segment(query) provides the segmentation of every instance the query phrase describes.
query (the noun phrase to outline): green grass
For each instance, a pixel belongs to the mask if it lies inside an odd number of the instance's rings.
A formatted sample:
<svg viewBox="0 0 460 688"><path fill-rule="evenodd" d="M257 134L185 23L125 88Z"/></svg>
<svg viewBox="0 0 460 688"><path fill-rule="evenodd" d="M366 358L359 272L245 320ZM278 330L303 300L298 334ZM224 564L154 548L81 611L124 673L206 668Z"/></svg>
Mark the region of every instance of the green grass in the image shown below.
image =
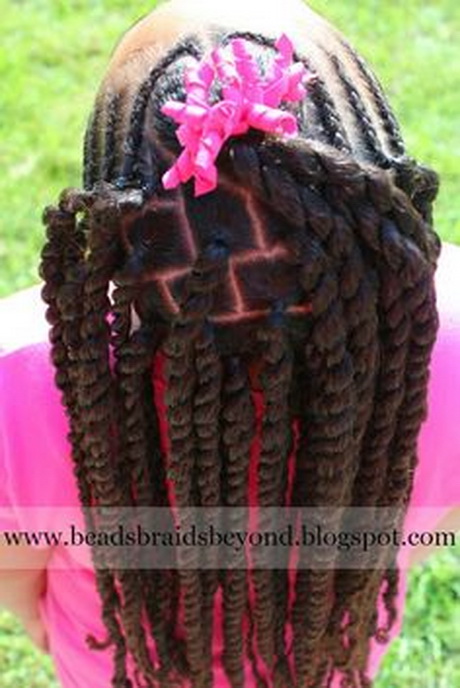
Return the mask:
<svg viewBox="0 0 460 688"><path fill-rule="evenodd" d="M0 166L2 173L0 188L1 225L0 230L0 259L2 263L1 295L37 282L37 258L43 239L41 212L44 206L54 201L63 186L80 186L81 141L87 117L110 51L121 32L152 7L152 2L144 1L133 3L110 1L25 0L21 1L0 0L2 35L0 50Z"/></svg>
<svg viewBox="0 0 460 688"><path fill-rule="evenodd" d="M6 612L0 610L0 688L58 688L58 684L55 678L52 661L49 657L44 655L37 649L33 645L25 635L16 619Z"/></svg>
<svg viewBox="0 0 460 688"><path fill-rule="evenodd" d="M44 237L40 219L42 207L55 200L61 188L80 184L81 142L87 116L110 52L119 34L156 3L151 1L97 0L0 0L2 35L0 47L0 294L6 294L37 281L37 257ZM312 5L338 26L374 67L390 97L412 155L440 172L442 184L436 215L437 228L443 239L460 243L460 170L458 165L460 106L460 80L458 40L460 33L460 5L457 0L406 0L400 3L381 0L312 0ZM439 554L411 573L404 631L386 656L375 688L453 688L460 683L460 548ZM54 688L51 663L34 650L16 622L7 613L0 613L0 688Z"/></svg>
<svg viewBox="0 0 460 688"><path fill-rule="evenodd" d="M392 645L384 658L375 688L453 688L460 685L460 546L432 557L423 564L416 567L409 574L408 594L402 634Z"/></svg>

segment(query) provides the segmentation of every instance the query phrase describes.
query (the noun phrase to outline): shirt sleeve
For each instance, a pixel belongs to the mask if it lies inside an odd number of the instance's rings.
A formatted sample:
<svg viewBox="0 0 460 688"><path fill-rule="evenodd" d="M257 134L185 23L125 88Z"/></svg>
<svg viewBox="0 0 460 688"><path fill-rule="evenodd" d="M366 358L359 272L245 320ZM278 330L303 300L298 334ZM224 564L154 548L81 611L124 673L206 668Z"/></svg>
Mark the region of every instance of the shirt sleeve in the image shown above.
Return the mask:
<svg viewBox="0 0 460 688"><path fill-rule="evenodd" d="M20 528L14 493L14 477L11 470L16 468L10 457L11 442L9 438L21 432L21 426L16 418L10 412L8 407L15 402L21 391L10 386L15 382L9 379L19 351L35 343L47 341L48 326L45 317L45 305L41 299L39 284L1 299L0 300L0 321L3 325L0 340L0 532L7 530L16 530Z"/></svg>
<svg viewBox="0 0 460 688"><path fill-rule="evenodd" d="M59 392L54 383L54 372L49 357L49 345L41 342L0 356L0 498L6 507L4 515L5 522L15 523L17 530L46 531L59 530L59 517L64 513L63 509L80 506L72 467L70 447L68 441L68 424Z"/></svg>
<svg viewBox="0 0 460 688"><path fill-rule="evenodd" d="M436 289L440 326L432 357L428 401L428 415L419 435L419 461L415 477L412 502L414 506L427 507L438 507L445 511L460 505L460 297L460 248L444 243L436 276Z"/></svg>
<svg viewBox="0 0 460 688"><path fill-rule="evenodd" d="M0 353L5 354L33 344L47 341L49 328L45 315L46 311L46 304L42 301L40 292L41 286L36 284L35 286L22 290L4 298L0 298L0 321L2 325L0 336Z"/></svg>
<svg viewBox="0 0 460 688"><path fill-rule="evenodd" d="M5 451L3 439L3 432L4 428L0 425L1 429L0 442L0 536L4 531L8 531L16 529L18 525L9 490L9 477L6 470L5 459Z"/></svg>

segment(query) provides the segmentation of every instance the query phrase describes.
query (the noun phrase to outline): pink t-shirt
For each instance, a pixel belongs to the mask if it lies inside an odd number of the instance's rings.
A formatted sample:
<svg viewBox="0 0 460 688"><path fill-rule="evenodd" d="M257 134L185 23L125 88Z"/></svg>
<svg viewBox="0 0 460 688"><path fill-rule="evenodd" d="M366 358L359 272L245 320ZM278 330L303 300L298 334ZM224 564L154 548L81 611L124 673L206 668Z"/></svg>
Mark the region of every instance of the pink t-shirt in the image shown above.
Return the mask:
<svg viewBox="0 0 460 688"><path fill-rule="evenodd" d="M34 287L0 301L0 321L2 325L0 371L0 530L15 529L57 530L56 507L78 507L78 498L72 470L67 439L67 420L54 384L44 312L38 288ZM436 277L438 305L441 323L432 361L429 396L429 416L422 429L419 442L419 463L410 506L439 508L409 512L406 527L419 530L433 529L441 517L460 502L460 262L460 248L444 244ZM85 639L89 633L100 639L105 637L93 570L87 552L80 555L80 566L76 567L70 549L58 546L53 551L49 565L47 591L40 607L48 630L50 648L60 682L66 688L109 688L112 671L112 651L94 652L87 649ZM373 643L370 672L374 676L380 660L387 647ZM229 684L216 660L215 688L226 688ZM403 571L399 603L402 611L407 573ZM29 511L24 507L40 507L36 521L31 524ZM248 686L256 685L248 666ZM399 632L402 614L393 631L393 637ZM216 632L215 653L219 653L220 640Z"/></svg>

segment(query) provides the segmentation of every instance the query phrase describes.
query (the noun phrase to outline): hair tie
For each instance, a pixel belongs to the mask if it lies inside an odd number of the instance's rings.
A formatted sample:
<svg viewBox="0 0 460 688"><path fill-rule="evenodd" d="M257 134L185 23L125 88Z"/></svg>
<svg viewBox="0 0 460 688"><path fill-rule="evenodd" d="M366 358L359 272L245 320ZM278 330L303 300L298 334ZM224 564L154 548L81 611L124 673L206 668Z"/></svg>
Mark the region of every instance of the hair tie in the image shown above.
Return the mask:
<svg viewBox="0 0 460 688"><path fill-rule="evenodd" d="M174 164L162 177L164 188L171 189L195 177L195 197L213 191L217 185L217 171L215 162L224 144L230 137L244 134L251 128L285 137L294 137L298 132L298 124L294 115L280 108L280 104L301 101L306 94L305 86L315 78L301 62L293 62L293 46L287 35L282 35L274 45L278 52L264 75L251 49L251 43L243 39L233 39L227 46L217 48L187 71L185 77L186 102L167 101L161 111L179 124L176 134L183 150ZM211 103L211 91L217 79L221 88L221 99Z"/></svg>

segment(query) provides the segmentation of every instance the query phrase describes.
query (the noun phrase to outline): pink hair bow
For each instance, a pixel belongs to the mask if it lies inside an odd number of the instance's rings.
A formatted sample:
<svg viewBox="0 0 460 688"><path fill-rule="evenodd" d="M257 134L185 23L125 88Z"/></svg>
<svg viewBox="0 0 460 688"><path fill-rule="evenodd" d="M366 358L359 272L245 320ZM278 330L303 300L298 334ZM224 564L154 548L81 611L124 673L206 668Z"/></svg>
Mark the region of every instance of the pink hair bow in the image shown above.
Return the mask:
<svg viewBox="0 0 460 688"><path fill-rule="evenodd" d="M195 195L200 196L213 190L217 185L217 170L215 162L224 143L232 136L244 134L251 128L285 137L295 136L299 130L295 116L279 107L282 103L296 102L302 100L306 94L305 86L315 78L301 62L293 62L293 46L287 35L282 35L275 44L278 53L263 76L255 57L250 51L251 44L243 39L233 39L227 46L218 48L187 71L185 78L186 102L168 101L161 111L179 124L176 135L184 150L174 164L164 175L162 179L165 189L171 189L195 177ZM216 78L221 86L222 99L213 103L209 102L211 90Z"/></svg>

